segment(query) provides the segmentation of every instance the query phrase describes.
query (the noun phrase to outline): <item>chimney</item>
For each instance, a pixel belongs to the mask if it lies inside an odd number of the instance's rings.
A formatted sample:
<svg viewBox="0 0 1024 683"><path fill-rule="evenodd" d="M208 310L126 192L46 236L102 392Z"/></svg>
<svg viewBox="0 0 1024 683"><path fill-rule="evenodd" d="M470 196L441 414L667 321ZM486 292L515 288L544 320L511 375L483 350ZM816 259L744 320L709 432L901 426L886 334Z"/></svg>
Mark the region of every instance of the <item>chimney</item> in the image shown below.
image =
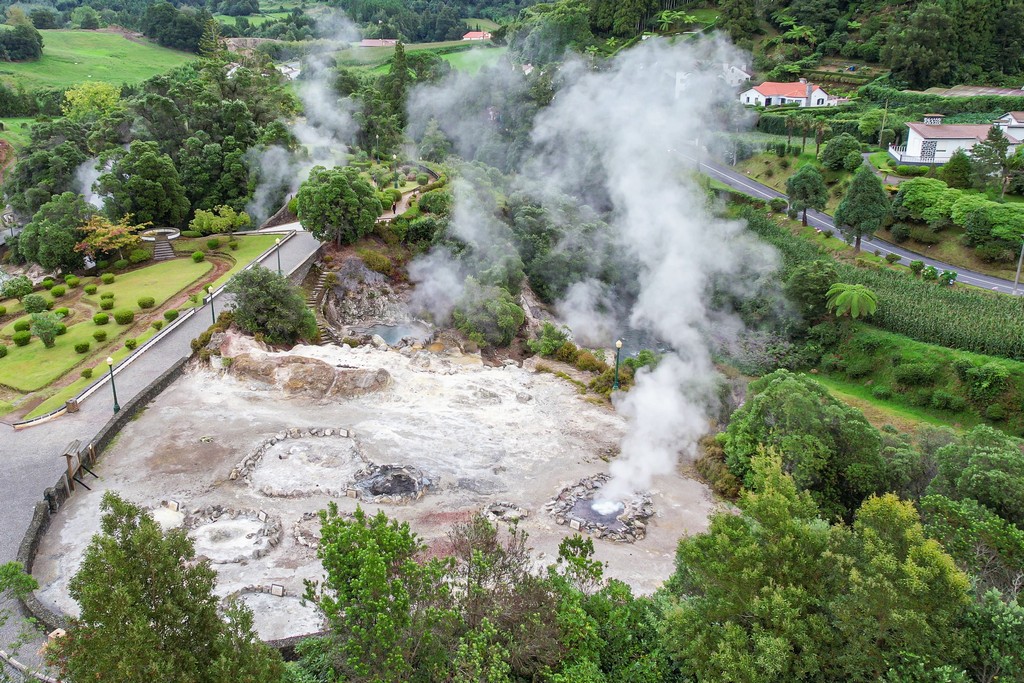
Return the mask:
<svg viewBox="0 0 1024 683"><path fill-rule="evenodd" d="M812 106L812 94L814 89L814 85L805 79L801 79L801 82L804 82L806 85L806 106Z"/></svg>
<svg viewBox="0 0 1024 683"><path fill-rule="evenodd" d="M923 114L923 123L927 125L940 125L943 123L944 115L940 114L931 114Z"/></svg>

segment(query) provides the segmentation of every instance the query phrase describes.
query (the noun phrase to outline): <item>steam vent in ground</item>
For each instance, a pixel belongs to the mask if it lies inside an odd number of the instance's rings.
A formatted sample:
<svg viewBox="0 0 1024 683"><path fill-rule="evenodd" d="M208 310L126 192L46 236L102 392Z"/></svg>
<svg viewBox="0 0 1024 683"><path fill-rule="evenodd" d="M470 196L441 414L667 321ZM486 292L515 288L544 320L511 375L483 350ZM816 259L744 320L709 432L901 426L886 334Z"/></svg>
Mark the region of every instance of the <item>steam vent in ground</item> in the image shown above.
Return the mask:
<svg viewBox="0 0 1024 683"><path fill-rule="evenodd" d="M221 344L225 355L234 359L228 368L205 365L191 370L164 391L139 418L128 425L100 461L93 491L80 491L59 511L42 541L34 571L44 603L66 613L76 612L67 588L91 536L99 531L99 503L104 490L112 490L150 509L164 528L185 527L217 572L219 594L239 598L254 609L259 635L268 640L319 631L322 617L301 600L304 580L323 576L315 550L319 535L318 511L334 500L343 513L359 506L406 521L429 544L442 543L451 524L483 510L500 523L515 520L528 534L538 569L554 561L560 540L581 531L595 537L597 559L608 562L608 575L625 581L641 592L651 592L672 573L676 544L680 536L704 530L714 503L705 485L677 474L657 478L651 490L625 502L625 516L582 513L603 481L626 425L610 406L585 401L564 379L511 365L486 367L478 354L385 346L299 347L288 353L268 353L248 339L231 335Z"/></svg>

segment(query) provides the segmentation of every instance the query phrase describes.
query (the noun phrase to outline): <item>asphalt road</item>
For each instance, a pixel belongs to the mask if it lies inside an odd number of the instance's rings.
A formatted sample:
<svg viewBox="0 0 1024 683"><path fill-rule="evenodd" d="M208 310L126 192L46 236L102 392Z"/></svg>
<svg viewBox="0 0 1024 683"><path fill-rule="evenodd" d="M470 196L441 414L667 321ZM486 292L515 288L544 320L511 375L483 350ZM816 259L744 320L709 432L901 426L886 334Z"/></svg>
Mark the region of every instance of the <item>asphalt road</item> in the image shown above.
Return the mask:
<svg viewBox="0 0 1024 683"><path fill-rule="evenodd" d="M957 281L981 288L1007 293L1013 293L1013 282L951 265L908 250L875 237L864 237L862 241L862 249L872 253L877 249L883 256L891 253L899 255L906 262L918 260L939 270L951 270L958 273ZM724 165L702 159L699 164L700 171L717 180L739 191L757 198L769 200L773 198L788 199L786 195L747 177ZM814 210L808 210L808 224L820 230L837 230L831 216ZM697 159L684 153L684 157L696 163ZM1017 292L1024 295L1024 286Z"/></svg>

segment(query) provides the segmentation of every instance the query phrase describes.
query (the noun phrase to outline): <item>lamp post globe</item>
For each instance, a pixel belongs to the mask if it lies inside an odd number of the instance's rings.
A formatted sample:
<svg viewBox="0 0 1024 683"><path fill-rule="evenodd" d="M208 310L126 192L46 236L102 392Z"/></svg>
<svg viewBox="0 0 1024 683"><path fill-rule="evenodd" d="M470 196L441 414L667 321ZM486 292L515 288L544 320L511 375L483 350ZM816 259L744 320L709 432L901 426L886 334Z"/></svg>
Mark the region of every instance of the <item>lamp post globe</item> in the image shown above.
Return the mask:
<svg viewBox="0 0 1024 683"><path fill-rule="evenodd" d="M397 154L393 154L394 174L394 179L395 189L399 189L399 177L397 159Z"/></svg>
<svg viewBox="0 0 1024 683"><path fill-rule="evenodd" d="M119 412L120 408L117 398L115 380L113 370L114 361L112 357L108 356L106 360L108 367L112 390L113 398L113 411L115 414Z"/></svg>
<svg viewBox="0 0 1024 683"><path fill-rule="evenodd" d="M614 390L619 390L620 386L619 377L620 354L623 343L621 340L617 340L615 344L616 351L615 358L615 369L614 380L612 388Z"/></svg>

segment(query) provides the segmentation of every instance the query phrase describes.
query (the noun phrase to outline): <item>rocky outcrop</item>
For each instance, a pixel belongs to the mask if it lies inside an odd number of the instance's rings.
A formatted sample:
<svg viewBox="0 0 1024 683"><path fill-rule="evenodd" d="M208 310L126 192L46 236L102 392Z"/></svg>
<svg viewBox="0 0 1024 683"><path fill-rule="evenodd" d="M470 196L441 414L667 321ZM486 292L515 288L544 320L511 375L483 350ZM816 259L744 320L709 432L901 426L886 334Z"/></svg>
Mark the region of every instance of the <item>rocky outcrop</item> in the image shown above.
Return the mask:
<svg viewBox="0 0 1024 683"><path fill-rule="evenodd" d="M244 353L233 357L228 373L239 379L251 381L259 387L270 389L277 388L289 395L304 396L317 399L355 397L385 389L391 382L391 375L383 369L336 368L323 361L302 356L267 355Z"/></svg>

